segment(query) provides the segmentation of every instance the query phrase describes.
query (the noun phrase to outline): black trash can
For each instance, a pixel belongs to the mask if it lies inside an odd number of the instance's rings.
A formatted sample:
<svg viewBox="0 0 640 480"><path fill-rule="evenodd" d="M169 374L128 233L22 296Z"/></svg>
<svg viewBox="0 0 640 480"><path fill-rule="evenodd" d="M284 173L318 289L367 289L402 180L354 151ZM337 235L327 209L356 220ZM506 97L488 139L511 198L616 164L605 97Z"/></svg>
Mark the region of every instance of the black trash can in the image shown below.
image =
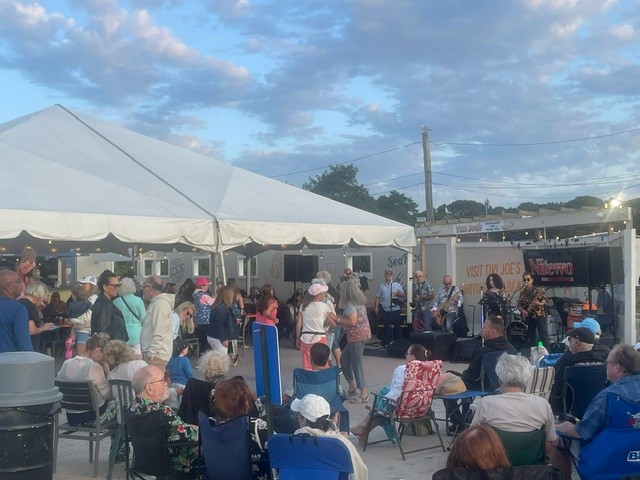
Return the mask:
<svg viewBox="0 0 640 480"><path fill-rule="evenodd" d="M0 353L0 383L3 387L0 398L0 480L53 480L53 442L55 414L59 409L59 405L62 395L54 384L55 371L54 358L35 352Z"/></svg>

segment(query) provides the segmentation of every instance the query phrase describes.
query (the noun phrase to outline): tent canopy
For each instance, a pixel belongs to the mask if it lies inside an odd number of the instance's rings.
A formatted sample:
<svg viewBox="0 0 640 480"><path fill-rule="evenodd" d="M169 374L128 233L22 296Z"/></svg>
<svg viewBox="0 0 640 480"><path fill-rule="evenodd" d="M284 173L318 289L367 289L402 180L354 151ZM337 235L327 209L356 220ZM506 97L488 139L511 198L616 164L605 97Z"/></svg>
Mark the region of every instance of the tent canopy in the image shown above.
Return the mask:
<svg viewBox="0 0 640 480"><path fill-rule="evenodd" d="M230 249L258 250L273 246L394 246L406 250L416 244L413 227L396 222L259 175L197 153L55 105L49 108L0 125L0 156L8 163L3 176L5 192L0 203L0 239L27 238L73 242L96 242L110 240L116 243L144 245L148 248L180 244L212 251L222 251Z"/></svg>

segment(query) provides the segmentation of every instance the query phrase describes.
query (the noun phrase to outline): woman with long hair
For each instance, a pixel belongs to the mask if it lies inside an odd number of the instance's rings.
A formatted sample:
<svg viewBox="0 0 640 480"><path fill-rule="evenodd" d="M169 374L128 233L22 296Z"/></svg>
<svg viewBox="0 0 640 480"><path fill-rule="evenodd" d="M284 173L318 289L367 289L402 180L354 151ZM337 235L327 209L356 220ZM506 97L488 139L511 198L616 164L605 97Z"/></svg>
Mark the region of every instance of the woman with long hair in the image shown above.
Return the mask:
<svg viewBox="0 0 640 480"><path fill-rule="evenodd" d="M328 344L326 331L330 325L330 321L337 323L337 318L334 308L324 301L325 295L328 289L326 285L317 283L309 285L308 292L303 301L296 323L296 345L301 351L303 366L304 370L312 370L312 364L310 356L310 350L313 344L320 342L321 343Z"/></svg>
<svg viewBox="0 0 640 480"><path fill-rule="evenodd" d="M486 319L490 314L499 316L504 319L506 316L505 308L507 301L506 291L505 290L503 281L500 275L496 273L492 273L486 277L485 286L480 302L483 308L483 318Z"/></svg>
<svg viewBox="0 0 640 480"><path fill-rule="evenodd" d="M278 301L274 298L273 289L270 284L266 284L260 289L256 304L256 322L271 325L277 325L279 321L277 316L278 314Z"/></svg>
<svg viewBox="0 0 640 480"><path fill-rule="evenodd" d="M212 349L218 353L226 356L228 352L229 341L233 340L238 338L238 325L232 310L232 306L234 298L234 292L232 287L224 286L220 290L213 305L212 304L207 333L207 340Z"/></svg>
<svg viewBox="0 0 640 480"><path fill-rule="evenodd" d="M369 396L365 383L363 361L364 346L371 337L371 333L366 308L366 298L363 292L352 282L348 282L343 291L345 306L342 316L338 320L336 325L345 327L347 339L347 344L341 356L341 367L344 375L349 384L348 395L352 403L367 403Z"/></svg>

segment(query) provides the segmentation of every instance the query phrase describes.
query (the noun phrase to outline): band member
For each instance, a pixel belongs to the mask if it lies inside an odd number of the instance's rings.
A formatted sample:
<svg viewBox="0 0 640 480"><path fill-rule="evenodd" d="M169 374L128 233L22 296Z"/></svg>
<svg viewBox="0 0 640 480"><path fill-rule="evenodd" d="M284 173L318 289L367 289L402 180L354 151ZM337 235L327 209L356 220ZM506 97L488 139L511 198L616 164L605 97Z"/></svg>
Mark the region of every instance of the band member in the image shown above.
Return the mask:
<svg viewBox="0 0 640 480"><path fill-rule="evenodd" d="M485 282L486 288L483 292L480 302L483 308L483 318L486 319L490 315L494 315L499 316L504 319L506 318L506 310L507 298L502 278L497 273L493 273L488 275Z"/></svg>
<svg viewBox="0 0 640 480"><path fill-rule="evenodd" d="M424 273L421 271L416 271L414 274L415 283L413 285L413 302L415 303L417 312L416 314L417 318L414 325L414 331L421 332L431 328L431 313L432 301L434 297L434 292L432 286L426 280Z"/></svg>
<svg viewBox="0 0 640 480"><path fill-rule="evenodd" d="M453 328L453 324L458 315L458 309L462 304L464 299L462 291L452 283L452 279L450 275L443 276L443 285L436 294L432 312L439 331L443 329L446 331L451 332Z"/></svg>
<svg viewBox="0 0 640 480"><path fill-rule="evenodd" d="M538 341L542 341L544 346L548 346L548 339L545 308L547 300L543 288L538 288L533 285L533 277L529 272L525 272L522 277L525 284L518 298L518 308L521 313L522 320L528 327L527 332L530 346L536 346Z"/></svg>
<svg viewBox="0 0 640 480"><path fill-rule="evenodd" d="M381 339L382 347L386 348L390 344L392 340L401 338L401 328L400 299L406 297L406 295L400 283L393 281L393 273L390 269L385 271L385 281L379 285L376 295L375 302L375 310L382 320L384 331Z"/></svg>

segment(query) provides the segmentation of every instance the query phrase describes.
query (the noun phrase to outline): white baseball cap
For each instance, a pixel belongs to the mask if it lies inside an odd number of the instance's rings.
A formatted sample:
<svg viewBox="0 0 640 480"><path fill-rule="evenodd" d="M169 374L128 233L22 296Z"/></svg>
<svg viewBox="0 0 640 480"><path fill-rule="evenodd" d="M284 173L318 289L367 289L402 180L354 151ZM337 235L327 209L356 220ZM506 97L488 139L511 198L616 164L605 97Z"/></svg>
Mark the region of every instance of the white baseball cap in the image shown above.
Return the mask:
<svg viewBox="0 0 640 480"><path fill-rule="evenodd" d="M97 277L89 275L82 278L77 282L79 283L86 284L90 284L97 287L98 281Z"/></svg>
<svg viewBox="0 0 640 480"><path fill-rule="evenodd" d="M330 415L330 407L328 402L323 397L313 394L307 394L301 399L295 399L291 404L291 410L299 413L306 419L312 422L314 422L323 417L328 418Z"/></svg>

